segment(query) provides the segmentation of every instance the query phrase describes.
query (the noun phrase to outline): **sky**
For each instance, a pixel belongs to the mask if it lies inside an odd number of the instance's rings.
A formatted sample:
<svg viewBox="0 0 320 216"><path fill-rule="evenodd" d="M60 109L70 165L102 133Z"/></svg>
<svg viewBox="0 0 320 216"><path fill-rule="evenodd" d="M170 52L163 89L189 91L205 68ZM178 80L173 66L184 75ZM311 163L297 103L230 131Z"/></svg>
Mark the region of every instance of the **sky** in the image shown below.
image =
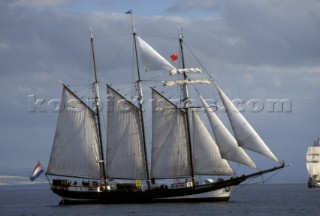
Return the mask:
<svg viewBox="0 0 320 216"><path fill-rule="evenodd" d="M307 173L304 160L307 147L313 145L313 140L320 136L319 122L320 92L320 0L267 0L205 0L201 1L187 0L165 0L161 1L139 0L94 0L90 1L78 0L0 0L0 98L2 102L0 106L0 174L31 172L38 159L46 166L49 159L58 113L54 112L56 99L60 98L62 89L59 80L69 84L80 91L84 83L88 83L90 68L90 55L89 30L91 26L94 32L98 71L101 83L124 81L127 77L121 71L130 69L131 53L125 49L131 30L131 18L125 12L132 8L137 32L164 56L170 56L177 48L176 40L179 27L183 28L184 41L219 85L224 89L231 99L240 98L247 102L255 98L266 105L259 113L249 109L251 104L245 103L247 110L244 115L265 141L278 158L291 165L276 176L274 182L307 182ZM284 99L290 102L290 111L272 112L266 108L268 99ZM39 105L41 98L45 100L44 105Z"/></svg>

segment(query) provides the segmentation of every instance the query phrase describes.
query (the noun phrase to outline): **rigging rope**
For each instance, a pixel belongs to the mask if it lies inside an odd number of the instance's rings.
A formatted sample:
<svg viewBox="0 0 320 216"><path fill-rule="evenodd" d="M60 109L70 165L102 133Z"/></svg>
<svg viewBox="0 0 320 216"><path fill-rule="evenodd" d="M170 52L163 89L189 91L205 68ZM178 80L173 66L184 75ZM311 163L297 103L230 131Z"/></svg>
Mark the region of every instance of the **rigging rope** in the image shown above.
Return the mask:
<svg viewBox="0 0 320 216"><path fill-rule="evenodd" d="M282 170L280 169L278 170L271 175L270 177L265 180L263 179L263 175L264 174L260 175L262 179L262 182L260 182L252 183L251 185L265 183L275 176L276 175ZM253 181L254 180L260 176L255 176L257 177L252 178L245 183L238 185L234 191L236 191L240 189L245 186L249 185L249 183Z"/></svg>

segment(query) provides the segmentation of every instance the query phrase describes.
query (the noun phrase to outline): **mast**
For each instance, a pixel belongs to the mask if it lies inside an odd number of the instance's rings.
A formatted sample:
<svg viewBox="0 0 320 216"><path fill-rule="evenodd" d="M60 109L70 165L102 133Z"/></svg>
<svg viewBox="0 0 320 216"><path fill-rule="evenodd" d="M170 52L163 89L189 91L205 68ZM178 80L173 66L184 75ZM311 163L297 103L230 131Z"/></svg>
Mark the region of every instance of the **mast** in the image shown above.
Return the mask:
<svg viewBox="0 0 320 216"><path fill-rule="evenodd" d="M194 171L193 158L192 145L190 135L190 125L189 108L189 104L188 106L189 101L189 97L187 83L183 84L183 99L184 107L186 110L186 119L187 133L189 152L190 164L193 187L195 186L195 178ZM182 70L186 68L185 65L183 47L183 39L182 28L179 28L179 43L181 55ZM184 70L183 75L184 80L187 80L188 78L186 73Z"/></svg>
<svg viewBox="0 0 320 216"><path fill-rule="evenodd" d="M148 190L150 190L150 180L148 164L147 153L147 149L145 135L144 119L143 110L143 105L142 107L143 100L143 96L141 82L142 82L141 79L139 65L138 54L137 47L136 34L132 13L129 14L131 14L132 26L133 39L135 52L136 59L136 63L138 78L137 84L138 84L138 95L140 114L142 129L142 133L144 152L145 164L146 168L145 166L146 171L147 179Z"/></svg>
<svg viewBox="0 0 320 216"><path fill-rule="evenodd" d="M90 29L90 42L92 54L93 63L94 75L94 79L95 95L95 99L94 99L96 107L97 111L96 109L97 122L98 130L100 153L100 159L102 159L98 161L100 168L100 183L104 182L106 184L105 176L106 177L105 171L104 158L103 150L102 135L101 130L100 111L99 104L100 104L99 85L98 83L96 66L94 48L93 37L93 33L91 27Z"/></svg>

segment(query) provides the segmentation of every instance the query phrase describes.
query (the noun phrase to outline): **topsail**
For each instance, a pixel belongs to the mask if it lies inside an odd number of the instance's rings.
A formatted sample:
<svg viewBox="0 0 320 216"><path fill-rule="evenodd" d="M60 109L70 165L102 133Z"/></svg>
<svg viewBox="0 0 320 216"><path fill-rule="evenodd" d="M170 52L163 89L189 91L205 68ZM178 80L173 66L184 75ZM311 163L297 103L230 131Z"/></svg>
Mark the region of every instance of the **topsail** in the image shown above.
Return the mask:
<svg viewBox="0 0 320 216"><path fill-rule="evenodd" d="M140 46L140 53L143 63L146 72L147 71L166 70L170 72L172 71L176 71L175 67L165 59L156 51L148 44L141 38L137 36Z"/></svg>

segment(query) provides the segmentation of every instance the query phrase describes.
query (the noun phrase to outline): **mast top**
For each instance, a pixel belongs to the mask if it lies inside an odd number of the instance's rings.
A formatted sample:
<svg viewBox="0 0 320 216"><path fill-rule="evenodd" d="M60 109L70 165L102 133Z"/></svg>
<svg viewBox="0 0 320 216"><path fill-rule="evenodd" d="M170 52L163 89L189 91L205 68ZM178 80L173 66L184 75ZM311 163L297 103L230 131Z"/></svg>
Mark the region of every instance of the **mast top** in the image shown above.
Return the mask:
<svg viewBox="0 0 320 216"><path fill-rule="evenodd" d="M179 27L179 39L182 40L183 38L183 30L182 32L183 28L181 27Z"/></svg>
<svg viewBox="0 0 320 216"><path fill-rule="evenodd" d="M93 38L93 31L91 26L90 28L90 35L91 41Z"/></svg>
<svg viewBox="0 0 320 216"><path fill-rule="evenodd" d="M134 22L132 13L132 9L128 10L125 14L130 14L131 16L132 30L133 35L137 34L136 33Z"/></svg>

